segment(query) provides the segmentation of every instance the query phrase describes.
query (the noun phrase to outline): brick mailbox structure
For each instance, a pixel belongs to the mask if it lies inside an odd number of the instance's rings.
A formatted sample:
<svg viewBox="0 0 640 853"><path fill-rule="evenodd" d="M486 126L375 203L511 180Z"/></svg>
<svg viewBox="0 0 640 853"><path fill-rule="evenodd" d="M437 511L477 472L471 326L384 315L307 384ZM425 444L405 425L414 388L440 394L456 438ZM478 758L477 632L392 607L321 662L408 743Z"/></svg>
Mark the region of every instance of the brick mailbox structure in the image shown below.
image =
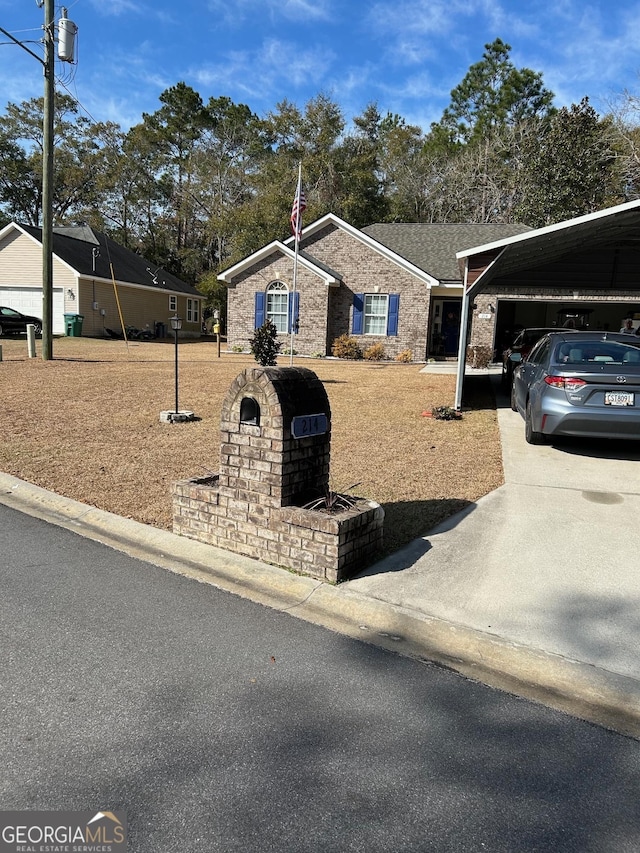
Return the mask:
<svg viewBox="0 0 640 853"><path fill-rule="evenodd" d="M332 495L329 490L331 413L325 388L314 372L305 368L266 367L245 369L233 382L222 406L220 466L218 474L174 483L173 492L173 532L332 583L343 581L375 560L382 543L384 512L379 504L359 498Z"/></svg>

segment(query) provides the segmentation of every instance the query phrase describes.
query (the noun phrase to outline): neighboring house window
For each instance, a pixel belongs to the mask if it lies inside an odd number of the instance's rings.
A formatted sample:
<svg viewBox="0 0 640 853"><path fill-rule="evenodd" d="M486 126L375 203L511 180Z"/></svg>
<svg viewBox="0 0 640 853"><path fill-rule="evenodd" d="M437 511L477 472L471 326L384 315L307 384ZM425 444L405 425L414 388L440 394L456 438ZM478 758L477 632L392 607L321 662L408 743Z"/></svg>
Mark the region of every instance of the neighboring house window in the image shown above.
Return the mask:
<svg viewBox="0 0 640 853"><path fill-rule="evenodd" d="M199 314L199 300L187 299L187 322L197 323Z"/></svg>
<svg viewBox="0 0 640 853"><path fill-rule="evenodd" d="M275 281L270 283L265 292L260 291L255 293L255 313L254 322L255 328L261 327L267 319L273 322L278 332L283 333L298 332L299 304L299 292L291 294L286 284L280 281Z"/></svg>
<svg viewBox="0 0 640 853"><path fill-rule="evenodd" d="M176 313L177 311L177 297L175 296L171 296L170 294L169 299L169 311L172 312Z"/></svg>
<svg viewBox="0 0 640 853"><path fill-rule="evenodd" d="M352 334L359 335L396 336L398 332L399 294L372 294L354 294Z"/></svg>

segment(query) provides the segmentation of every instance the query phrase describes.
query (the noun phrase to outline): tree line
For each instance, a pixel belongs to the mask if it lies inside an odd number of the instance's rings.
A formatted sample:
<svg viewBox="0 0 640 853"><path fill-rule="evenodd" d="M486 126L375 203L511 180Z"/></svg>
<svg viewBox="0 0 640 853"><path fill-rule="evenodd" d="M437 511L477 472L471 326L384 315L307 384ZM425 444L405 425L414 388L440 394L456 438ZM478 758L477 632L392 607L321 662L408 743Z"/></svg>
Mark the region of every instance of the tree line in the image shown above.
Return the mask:
<svg viewBox="0 0 640 853"><path fill-rule="evenodd" d="M93 122L81 115L77 103L66 93L56 97L55 130L54 221L58 225L86 223L215 297L217 273L272 240L289 236L289 218L300 161L307 201L306 222L332 211L358 228L376 222L518 222L539 227L639 197L640 191L638 104L632 95L625 95L624 109L600 117L585 97L578 103L557 110L539 72L512 64L509 45L496 38L453 91L441 118L426 131L394 113L381 114L373 102L349 123L339 105L322 93L301 108L285 99L263 117L223 96L205 100L182 81L160 94L160 108L125 133L116 122ZM11 220L38 226L42 212L42 98L9 105L0 120L0 226Z"/></svg>

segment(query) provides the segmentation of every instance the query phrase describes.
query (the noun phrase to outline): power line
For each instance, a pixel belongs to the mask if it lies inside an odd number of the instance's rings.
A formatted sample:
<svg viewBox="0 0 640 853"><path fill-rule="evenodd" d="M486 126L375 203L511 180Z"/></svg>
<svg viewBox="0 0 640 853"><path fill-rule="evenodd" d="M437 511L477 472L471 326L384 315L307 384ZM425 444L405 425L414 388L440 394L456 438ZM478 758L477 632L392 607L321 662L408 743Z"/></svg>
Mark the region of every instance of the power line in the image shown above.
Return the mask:
<svg viewBox="0 0 640 853"><path fill-rule="evenodd" d="M82 102L80 100L77 95L72 92L64 82L57 77L57 82L67 93L75 102L81 109L89 118L93 123L98 124L99 120L95 118Z"/></svg>

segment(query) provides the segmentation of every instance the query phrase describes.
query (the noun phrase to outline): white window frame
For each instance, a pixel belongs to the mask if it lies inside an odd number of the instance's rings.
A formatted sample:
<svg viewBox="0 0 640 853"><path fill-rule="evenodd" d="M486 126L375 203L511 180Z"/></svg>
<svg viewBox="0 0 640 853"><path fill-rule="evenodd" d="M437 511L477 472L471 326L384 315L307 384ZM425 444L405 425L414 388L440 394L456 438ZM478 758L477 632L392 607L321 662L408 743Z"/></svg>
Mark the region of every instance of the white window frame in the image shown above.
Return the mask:
<svg viewBox="0 0 640 853"><path fill-rule="evenodd" d="M363 303L363 316L362 327L363 335L369 335L378 337L387 336L389 303L389 294L371 293L365 293ZM371 300L379 301L384 300L384 312L371 310ZM371 331L372 324L379 325L380 318L382 320L381 331Z"/></svg>
<svg viewBox="0 0 640 853"><path fill-rule="evenodd" d="M175 315L177 312L177 296L173 295L169 295L169 312L174 312Z"/></svg>
<svg viewBox="0 0 640 853"><path fill-rule="evenodd" d="M265 306L265 318L273 322L277 329L278 333L284 334L288 333L289 327L290 294L288 286L283 282L279 280L275 280L269 284L266 291ZM278 310L274 310L273 303L275 294L278 297L277 302L279 303ZM281 309L284 303L284 310ZM281 299L284 295L285 299Z"/></svg>
<svg viewBox="0 0 640 853"><path fill-rule="evenodd" d="M199 300L190 298L187 298L187 315L186 319L188 323L189 322L197 323L199 316Z"/></svg>

